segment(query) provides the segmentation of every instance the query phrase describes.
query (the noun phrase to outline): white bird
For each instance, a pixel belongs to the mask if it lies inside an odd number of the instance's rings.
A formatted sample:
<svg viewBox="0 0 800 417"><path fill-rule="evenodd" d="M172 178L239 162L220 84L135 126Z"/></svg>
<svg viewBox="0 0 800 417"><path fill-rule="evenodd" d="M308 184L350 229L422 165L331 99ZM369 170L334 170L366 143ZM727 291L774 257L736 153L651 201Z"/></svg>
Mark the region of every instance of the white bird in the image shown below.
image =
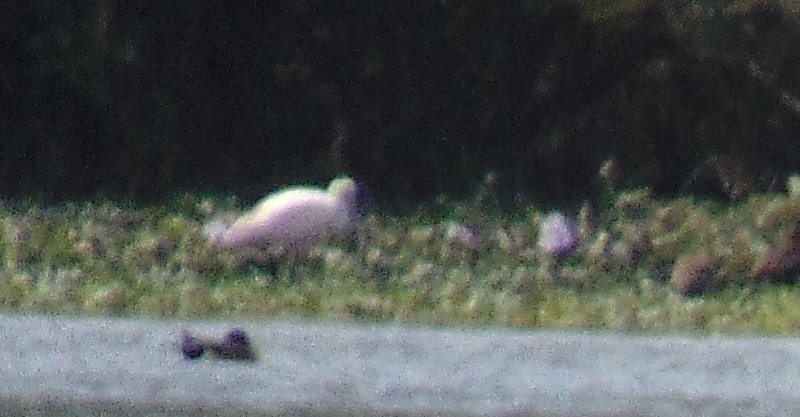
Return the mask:
<svg viewBox="0 0 800 417"><path fill-rule="evenodd" d="M327 191L322 189L303 187L294 187L269 194L257 203L252 210L239 218L228 227L218 222L208 225L205 230L207 237L212 245L231 248L266 249L278 247L289 253L299 253L309 249L320 241L346 237L356 231L359 217L356 203L358 191L356 183L351 178L336 178L330 184Z"/></svg>

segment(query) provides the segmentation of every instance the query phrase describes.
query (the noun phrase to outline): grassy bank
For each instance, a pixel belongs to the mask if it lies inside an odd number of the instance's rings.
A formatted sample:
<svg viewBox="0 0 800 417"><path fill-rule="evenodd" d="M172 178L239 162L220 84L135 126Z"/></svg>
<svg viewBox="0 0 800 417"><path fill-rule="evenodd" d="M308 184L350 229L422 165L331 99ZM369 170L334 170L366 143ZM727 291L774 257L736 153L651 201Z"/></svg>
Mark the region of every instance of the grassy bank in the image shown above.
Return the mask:
<svg viewBox="0 0 800 417"><path fill-rule="evenodd" d="M305 258L256 262L240 252L210 248L202 234L203 226L224 212L238 212L236 203L188 196L167 208L129 209L111 202L45 207L24 203L5 204L0 211L0 309L65 314L203 317L237 316L248 317L305 316L352 320L442 323L450 325L497 324L528 327L596 328L667 331L795 333L800 326L800 289L791 283L776 283L752 278L752 267L775 238L798 221L800 201L781 195L760 195L730 206L687 198L665 201L653 199L647 190L632 190L608 195L602 202L582 208L575 223L582 242L576 253L559 259L541 252L537 245L537 232L546 212L532 208L511 214L486 209L481 198L462 204L445 204L400 218L367 213L361 233L350 242L319 246ZM710 264L702 278L710 282L699 295L687 296L676 282L675 261L691 256L707 256Z"/></svg>

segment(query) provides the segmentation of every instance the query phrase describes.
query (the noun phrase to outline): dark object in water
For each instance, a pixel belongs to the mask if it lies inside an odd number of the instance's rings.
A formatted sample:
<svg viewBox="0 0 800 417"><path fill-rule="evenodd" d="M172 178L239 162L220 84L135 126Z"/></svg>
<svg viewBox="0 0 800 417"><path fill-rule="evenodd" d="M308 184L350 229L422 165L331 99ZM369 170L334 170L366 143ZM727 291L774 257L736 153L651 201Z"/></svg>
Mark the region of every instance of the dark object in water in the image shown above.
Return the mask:
<svg viewBox="0 0 800 417"><path fill-rule="evenodd" d="M235 327L226 334L222 340L196 337L187 331L184 331L181 347L184 357L188 360L192 360L199 359L206 352L210 352L215 357L220 359L231 360L253 361L257 359L257 356L246 333L242 329Z"/></svg>
<svg viewBox="0 0 800 417"><path fill-rule="evenodd" d="M208 346L215 355L222 359L245 360L255 360L256 356L253 350L248 337L244 331L238 328L235 328L226 334L223 341L219 343L211 343Z"/></svg>
<svg viewBox="0 0 800 417"><path fill-rule="evenodd" d="M183 337L181 347L183 353L185 358L191 360L198 359L204 352L204 348L202 342L187 331L183 331Z"/></svg>

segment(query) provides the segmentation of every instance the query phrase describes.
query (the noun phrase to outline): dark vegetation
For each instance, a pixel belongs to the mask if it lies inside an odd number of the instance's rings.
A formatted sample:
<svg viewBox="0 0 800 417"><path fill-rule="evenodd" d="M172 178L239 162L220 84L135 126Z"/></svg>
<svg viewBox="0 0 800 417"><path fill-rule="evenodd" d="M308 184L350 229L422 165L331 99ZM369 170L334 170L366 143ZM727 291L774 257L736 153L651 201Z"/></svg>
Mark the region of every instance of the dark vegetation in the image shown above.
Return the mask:
<svg viewBox="0 0 800 417"><path fill-rule="evenodd" d="M796 10L770 0L714 1L651 0L470 2L422 0L406 2L284 0L273 2L153 2L32 0L9 8L4 20L0 94L0 195L56 201L103 197L155 202L183 191L234 193L251 199L281 184L313 181L324 182L344 171L367 184L373 199L390 207L401 207L446 194L454 198L466 197L489 171L495 173L501 201L579 201L598 188L593 179L603 161L614 158L627 182L653 187L658 196L690 192L739 199L756 190L781 189L785 176L800 167L800 152L795 133L800 130L800 66L796 46L800 31Z"/></svg>

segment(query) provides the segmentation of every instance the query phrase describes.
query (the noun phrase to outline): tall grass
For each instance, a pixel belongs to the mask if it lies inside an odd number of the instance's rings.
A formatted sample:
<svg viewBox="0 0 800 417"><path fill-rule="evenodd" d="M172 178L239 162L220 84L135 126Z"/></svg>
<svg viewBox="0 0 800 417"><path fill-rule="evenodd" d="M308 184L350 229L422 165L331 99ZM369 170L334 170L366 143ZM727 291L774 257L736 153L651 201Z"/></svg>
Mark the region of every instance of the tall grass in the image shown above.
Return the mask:
<svg viewBox="0 0 800 417"><path fill-rule="evenodd" d="M748 272L773 238L798 218L800 201L780 195L758 195L732 206L686 198L655 200L647 189L614 192L605 201L585 205L575 218L581 244L572 255L554 257L536 247L538 229L547 212L531 207L512 215L485 208L485 195L464 203L451 202L396 218L371 212L365 216L361 230L351 241L320 245L305 256L289 259L257 260L242 252L210 248L202 233L203 225L223 213L238 211L233 202L188 196L171 208L132 209L110 202L42 207L31 202L6 205L0 209L0 309L11 311L106 315L202 317L234 316L267 318L279 316L321 317L359 321L396 321L458 325L479 325L669 331L795 333L800 326L800 290L792 283L755 282ZM676 259L702 252L714 258L713 278L717 284L694 296L685 295L673 282Z"/></svg>

